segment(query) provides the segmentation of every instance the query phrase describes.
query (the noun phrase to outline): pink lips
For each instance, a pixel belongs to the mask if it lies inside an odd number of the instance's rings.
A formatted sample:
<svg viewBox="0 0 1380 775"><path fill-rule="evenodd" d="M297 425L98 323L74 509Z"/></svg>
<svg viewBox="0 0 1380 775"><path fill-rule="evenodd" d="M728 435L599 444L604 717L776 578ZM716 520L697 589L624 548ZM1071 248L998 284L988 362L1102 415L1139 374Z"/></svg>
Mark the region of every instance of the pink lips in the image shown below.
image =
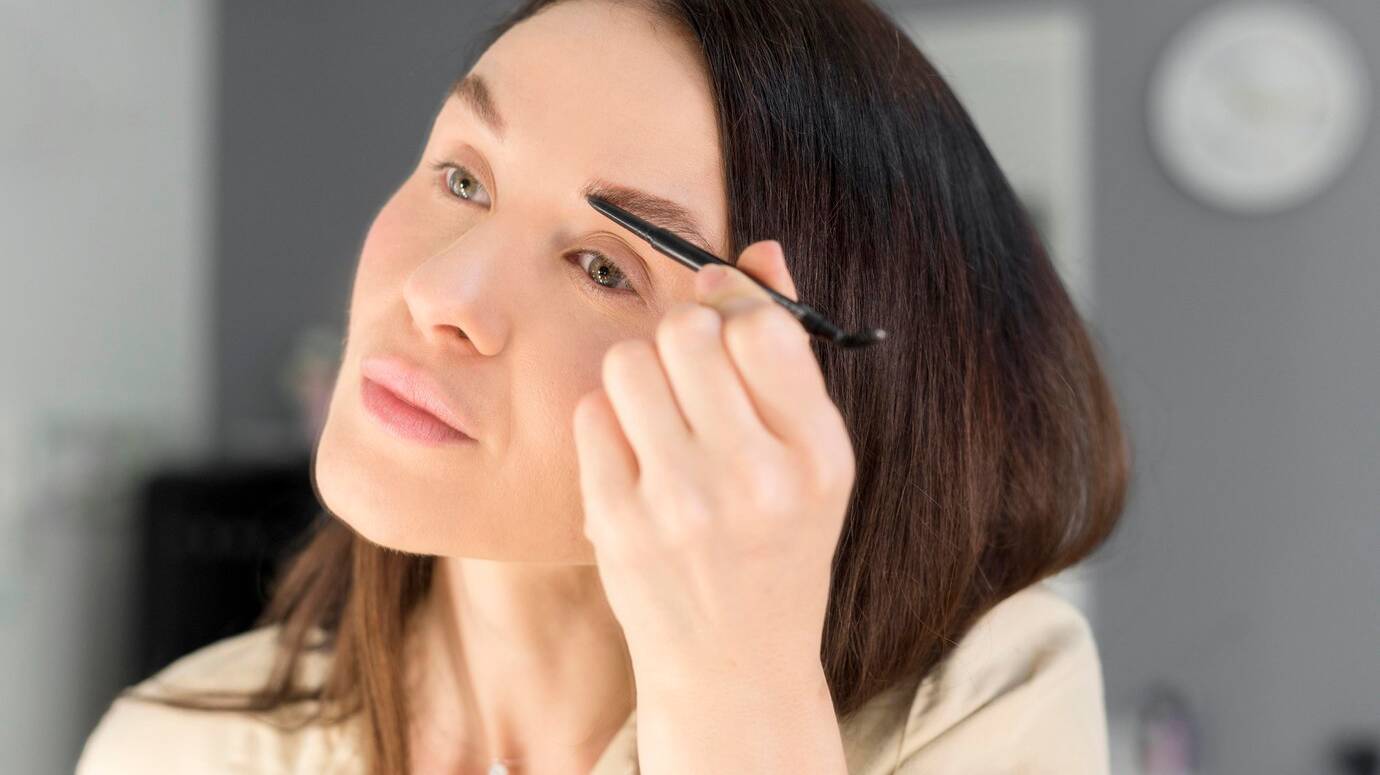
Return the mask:
<svg viewBox="0 0 1380 775"><path fill-rule="evenodd" d="M366 408L391 431L400 437L429 444L441 444L474 441L473 437L464 430L468 425L463 422L446 398L443 390L429 373L403 359L383 356L365 358L361 363L361 399Z"/></svg>

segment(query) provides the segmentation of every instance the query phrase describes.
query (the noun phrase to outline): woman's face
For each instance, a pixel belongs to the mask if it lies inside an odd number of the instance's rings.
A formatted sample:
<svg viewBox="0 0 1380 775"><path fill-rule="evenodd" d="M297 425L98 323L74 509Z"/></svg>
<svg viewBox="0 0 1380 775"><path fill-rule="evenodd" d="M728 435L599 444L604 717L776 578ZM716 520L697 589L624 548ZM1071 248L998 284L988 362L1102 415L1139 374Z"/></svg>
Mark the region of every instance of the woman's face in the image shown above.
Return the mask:
<svg viewBox="0 0 1380 775"><path fill-rule="evenodd" d="M315 487L327 508L374 543L413 553L511 560L593 562L593 551L585 538L571 415L580 397L601 385L601 358L611 343L626 338L652 339L662 312L678 301L693 300L693 272L651 249L588 205L583 193L591 182L636 189L681 205L712 251L726 256L726 198L712 93L694 44L660 20L625 4L575 0L552 7L505 33L474 66L492 101L491 111L477 108L476 92L448 96L435 121L418 165L379 211L365 239L354 280L344 356L314 460ZM436 444L400 438L367 409L362 394L361 363L380 356L406 359L435 378L474 440Z"/></svg>

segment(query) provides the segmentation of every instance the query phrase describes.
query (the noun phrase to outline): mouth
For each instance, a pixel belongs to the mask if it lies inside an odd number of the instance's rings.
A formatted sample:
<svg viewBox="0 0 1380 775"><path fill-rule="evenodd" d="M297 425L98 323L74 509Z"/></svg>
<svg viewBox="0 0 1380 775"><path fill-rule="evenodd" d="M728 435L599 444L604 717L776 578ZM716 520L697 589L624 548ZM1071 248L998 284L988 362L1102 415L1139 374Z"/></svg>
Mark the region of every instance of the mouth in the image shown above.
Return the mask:
<svg viewBox="0 0 1380 775"><path fill-rule="evenodd" d="M401 359L388 357L370 357L361 362L361 400L365 408L389 431L400 438L431 445L466 443L474 441L436 383L427 372Z"/></svg>

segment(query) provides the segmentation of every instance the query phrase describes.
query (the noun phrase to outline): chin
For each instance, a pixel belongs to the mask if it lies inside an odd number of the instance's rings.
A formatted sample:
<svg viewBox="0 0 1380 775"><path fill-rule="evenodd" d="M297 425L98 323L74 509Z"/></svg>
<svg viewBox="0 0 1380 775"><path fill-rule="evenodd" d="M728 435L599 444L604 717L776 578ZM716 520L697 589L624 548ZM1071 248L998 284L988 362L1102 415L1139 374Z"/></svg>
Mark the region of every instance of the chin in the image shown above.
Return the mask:
<svg viewBox="0 0 1380 775"><path fill-rule="evenodd" d="M478 473L472 481L486 483L482 493L462 478L448 484L454 493L445 492L438 482L417 480L418 472L387 458L368 435L352 421L360 418L333 407L328 413L313 455L312 475L316 496L326 510L374 545L412 554L485 559L493 561L594 564L593 546L583 537L577 490L555 503L542 498L535 501Z"/></svg>
<svg viewBox="0 0 1380 775"><path fill-rule="evenodd" d="M314 452L312 463L312 479L317 498L327 511L348 525L363 538L382 547L415 554L435 554L445 546L436 528L414 522L429 512L405 501L405 495L410 488L389 474L390 469L378 459L378 453L338 412L331 410L328 414Z"/></svg>

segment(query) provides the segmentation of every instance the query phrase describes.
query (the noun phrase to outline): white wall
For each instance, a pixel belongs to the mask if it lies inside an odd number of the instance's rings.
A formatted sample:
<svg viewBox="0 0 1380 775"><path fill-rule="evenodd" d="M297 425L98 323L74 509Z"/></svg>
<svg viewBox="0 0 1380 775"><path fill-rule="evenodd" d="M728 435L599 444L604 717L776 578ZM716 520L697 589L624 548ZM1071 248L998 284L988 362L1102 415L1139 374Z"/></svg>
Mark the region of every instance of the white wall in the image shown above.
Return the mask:
<svg viewBox="0 0 1380 775"><path fill-rule="evenodd" d="M1035 211L1052 258L1071 296L1085 315L1093 314L1095 299L1089 242L1091 238L1089 189L1091 184L1091 20L1081 6L1073 3L1050 4L1009 3L985 5L893 10L893 15L958 96L1017 193Z"/></svg>
<svg viewBox="0 0 1380 775"><path fill-rule="evenodd" d="M93 2L66 0L0 0L0 665L0 747L9 773L71 772L79 746L113 693L128 642L120 623L129 617L132 540L121 495L133 475L152 460L201 450L206 436L208 383L210 130L214 7L209 0Z"/></svg>

